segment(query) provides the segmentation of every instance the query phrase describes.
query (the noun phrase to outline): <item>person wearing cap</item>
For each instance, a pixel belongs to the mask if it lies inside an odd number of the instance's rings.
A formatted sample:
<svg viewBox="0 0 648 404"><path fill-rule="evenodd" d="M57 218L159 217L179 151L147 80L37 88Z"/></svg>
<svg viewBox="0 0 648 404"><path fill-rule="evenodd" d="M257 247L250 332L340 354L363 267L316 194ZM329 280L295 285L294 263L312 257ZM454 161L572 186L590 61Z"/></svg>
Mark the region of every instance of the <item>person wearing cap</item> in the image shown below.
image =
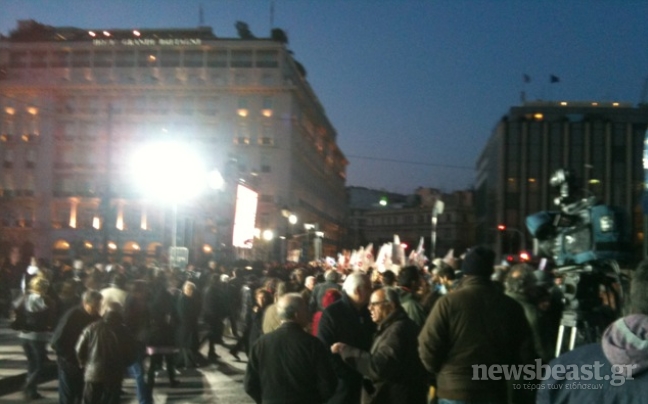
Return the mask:
<svg viewBox="0 0 648 404"><path fill-rule="evenodd" d="M490 279L494 269L495 253L487 247L477 246L468 251L462 265L463 277L460 287L438 300L418 337L420 358L425 367L436 378L436 396L450 403L480 402L509 402L507 382L504 378L474 378L474 365L509 365L533 363L534 356L533 338L522 307L496 287ZM516 394L527 394L524 390L515 390Z"/></svg>

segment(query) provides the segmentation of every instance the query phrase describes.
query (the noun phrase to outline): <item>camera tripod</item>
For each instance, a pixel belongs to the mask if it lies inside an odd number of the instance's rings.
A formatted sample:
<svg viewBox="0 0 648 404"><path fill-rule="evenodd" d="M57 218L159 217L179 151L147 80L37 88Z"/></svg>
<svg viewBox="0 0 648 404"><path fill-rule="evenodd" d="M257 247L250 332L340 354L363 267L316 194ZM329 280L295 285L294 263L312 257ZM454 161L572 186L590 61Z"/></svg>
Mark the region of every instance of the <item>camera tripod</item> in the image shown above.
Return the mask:
<svg viewBox="0 0 648 404"><path fill-rule="evenodd" d="M580 327L582 331L581 335L584 336L584 342L588 343L595 342L595 336L593 339L593 329L585 318L584 313L578 310L565 310L563 313L558 331L555 353L556 358L561 354L563 343L563 339L566 328L570 328L569 335L569 342L568 349L569 351L573 350L576 344L579 328Z"/></svg>

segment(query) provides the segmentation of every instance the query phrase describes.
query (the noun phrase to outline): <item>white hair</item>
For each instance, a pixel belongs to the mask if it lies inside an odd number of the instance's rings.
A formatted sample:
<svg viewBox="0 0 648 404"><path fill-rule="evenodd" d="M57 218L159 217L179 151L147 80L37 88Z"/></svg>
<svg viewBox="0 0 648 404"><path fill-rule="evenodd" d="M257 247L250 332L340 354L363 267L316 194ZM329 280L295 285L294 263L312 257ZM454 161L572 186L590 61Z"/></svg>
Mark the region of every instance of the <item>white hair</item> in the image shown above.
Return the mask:
<svg viewBox="0 0 648 404"><path fill-rule="evenodd" d="M343 287L344 292L348 295L355 295L357 289L363 287L363 286L370 287L370 281L367 275L360 271L354 271L353 273L349 274L346 278L344 282Z"/></svg>

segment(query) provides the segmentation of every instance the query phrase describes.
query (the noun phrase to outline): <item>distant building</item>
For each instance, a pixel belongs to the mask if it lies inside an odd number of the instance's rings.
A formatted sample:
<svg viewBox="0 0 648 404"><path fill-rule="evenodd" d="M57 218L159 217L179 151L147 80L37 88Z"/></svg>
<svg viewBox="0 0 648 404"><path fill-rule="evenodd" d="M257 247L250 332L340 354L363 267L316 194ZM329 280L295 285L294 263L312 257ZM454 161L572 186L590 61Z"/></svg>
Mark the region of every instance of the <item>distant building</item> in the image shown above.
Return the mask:
<svg viewBox="0 0 648 404"><path fill-rule="evenodd" d="M346 246L352 250L372 242L377 250L385 242L392 242L395 234L409 247L407 251L418 246L419 240L423 236L427 257L430 253L432 226L431 221L433 204L438 200L444 201L444 212L438 216L437 229L436 256L443 256L452 248L459 254L474 244L474 211L472 191L457 191L450 193L445 193L429 188L420 188L410 195L396 194L378 190L372 190L360 187L347 187L350 202L349 231Z"/></svg>
<svg viewBox="0 0 648 404"><path fill-rule="evenodd" d="M303 229L303 223L316 223L324 233L323 252L332 255L339 247L346 212L345 183L347 161L336 143L337 134L305 77L305 72L281 40L261 39L216 38L209 26L192 29L114 30L50 27L31 21L19 21L18 29L0 40L0 256L10 248L20 246L24 256L34 255L47 258L98 257L107 231L112 258L157 259L170 243L171 208L144 199L133 186L129 169L130 153L147 142L162 139L178 140L199 149L207 158L207 165L222 172L230 187L219 194L211 194L179 208L178 244L189 247L195 259L212 257L215 251L231 249L234 185L242 180L260 195L255 227L273 230L275 235L285 234L288 225L282 211L294 213ZM265 243L267 257L279 258L279 237Z"/></svg>
<svg viewBox="0 0 648 404"><path fill-rule="evenodd" d="M557 168L570 168L579 181L576 185L606 204L619 206L627 212L631 226L632 240L637 257L641 257L641 246L644 236L641 203L644 186L643 155L644 137L648 123L648 109L615 102L528 102L513 108L500 120L477 162L476 205L477 235L479 242L490 244L501 253L516 253L525 247L529 250L533 242L525 225L525 217L539 211L557 209L552 200L559 194L548 182ZM497 225L505 225L507 230L498 233Z"/></svg>

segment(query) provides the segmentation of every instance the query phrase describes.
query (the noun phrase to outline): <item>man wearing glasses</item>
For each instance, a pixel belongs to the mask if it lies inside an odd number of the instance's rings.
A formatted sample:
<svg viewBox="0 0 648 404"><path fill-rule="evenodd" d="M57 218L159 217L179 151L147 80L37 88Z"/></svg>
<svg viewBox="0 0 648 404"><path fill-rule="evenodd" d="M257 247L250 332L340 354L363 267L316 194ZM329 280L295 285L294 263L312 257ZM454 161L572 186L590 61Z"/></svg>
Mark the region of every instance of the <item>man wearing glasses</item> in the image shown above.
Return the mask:
<svg viewBox="0 0 648 404"><path fill-rule="evenodd" d="M351 366L364 376L362 399L362 404L377 403L399 403L422 404L426 403L427 381L427 375L419 358L417 348L417 339L419 328L408 316L401 306L398 289L391 287L376 290L371 296L369 306L372 321L377 324L377 332L370 350L364 350L339 342L332 345L330 350L335 354L339 354L346 364Z"/></svg>

